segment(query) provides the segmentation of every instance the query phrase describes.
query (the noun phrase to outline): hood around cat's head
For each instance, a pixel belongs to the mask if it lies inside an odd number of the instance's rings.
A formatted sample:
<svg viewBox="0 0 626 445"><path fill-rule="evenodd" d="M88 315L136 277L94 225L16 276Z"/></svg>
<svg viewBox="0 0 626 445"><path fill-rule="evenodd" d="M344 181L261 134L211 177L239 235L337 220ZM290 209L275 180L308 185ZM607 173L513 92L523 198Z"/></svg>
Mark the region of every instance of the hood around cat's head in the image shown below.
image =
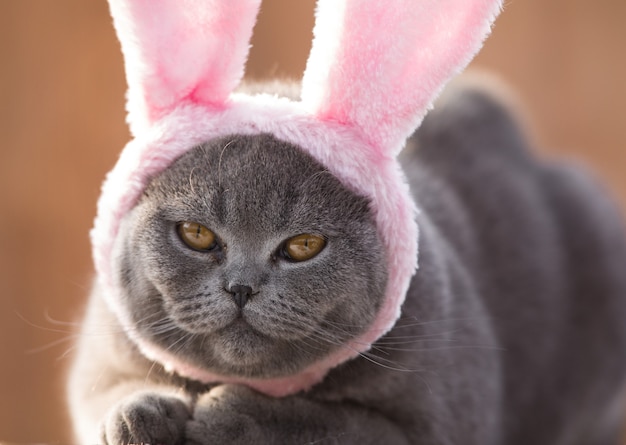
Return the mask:
<svg viewBox="0 0 626 445"><path fill-rule="evenodd" d="M129 120L134 138L126 147L103 187L92 237L95 265L107 302L144 354L183 375L206 382L233 382L246 384L268 394L280 396L303 390L318 382L330 369L364 351L391 328L397 320L411 278L417 267L417 231L413 201L396 157L407 137L414 131L445 82L468 63L481 44L499 10L501 0L435 0L382 2L353 0L322 0L318 2L315 38L303 80L301 102L265 95L250 96L232 93L242 77L250 36L260 1L256 0L210 1L187 1L185 10L178 9L176 0L110 0L111 9L126 61ZM370 199L389 266L385 301L373 324L362 336L296 375L274 380L244 380L215 375L187 365L179 359L135 337L128 316L118 299L119 294L112 266L112 253L121 220L133 208L149 180L194 146L221 136L268 133L302 148L334 174L346 187Z"/></svg>

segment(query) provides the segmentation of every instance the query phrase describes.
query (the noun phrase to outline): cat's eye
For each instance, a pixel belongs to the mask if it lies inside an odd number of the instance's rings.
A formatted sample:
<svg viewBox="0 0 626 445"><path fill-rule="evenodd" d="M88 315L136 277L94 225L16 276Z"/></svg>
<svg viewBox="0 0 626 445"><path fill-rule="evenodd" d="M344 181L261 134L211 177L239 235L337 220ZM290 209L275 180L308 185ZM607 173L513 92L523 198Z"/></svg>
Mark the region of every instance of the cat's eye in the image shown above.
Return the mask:
<svg viewBox="0 0 626 445"><path fill-rule="evenodd" d="M324 238L320 236L311 234L302 234L287 240L284 245L283 251L286 256L290 259L297 262L305 261L310 259L317 255L325 246L326 242Z"/></svg>
<svg viewBox="0 0 626 445"><path fill-rule="evenodd" d="M194 222L180 222L177 226L178 235L186 245L195 250L206 251L215 248L217 244L216 235L210 230L201 224Z"/></svg>

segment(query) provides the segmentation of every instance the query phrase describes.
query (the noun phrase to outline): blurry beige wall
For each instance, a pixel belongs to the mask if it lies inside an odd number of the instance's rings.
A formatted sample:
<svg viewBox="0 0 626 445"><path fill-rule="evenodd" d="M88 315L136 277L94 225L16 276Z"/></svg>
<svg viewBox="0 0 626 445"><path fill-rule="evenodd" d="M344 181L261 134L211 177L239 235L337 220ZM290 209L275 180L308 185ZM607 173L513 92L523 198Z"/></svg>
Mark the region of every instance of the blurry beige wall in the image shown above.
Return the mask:
<svg viewBox="0 0 626 445"><path fill-rule="evenodd" d="M122 61L104 0L0 0L0 344L0 440L61 443L70 441L63 395L63 376L71 349L71 327L51 321L72 322L79 316L87 294L92 270L88 237L101 181L129 137L124 121L123 96L125 88ZM626 208L626 57L626 2L622 0L509 0L490 40L474 65L491 69L513 86L528 108L541 149L545 153L575 157L589 164L610 186ZM260 78L276 74L299 77L303 70L311 38L313 0L266 0L257 26L248 73Z"/></svg>

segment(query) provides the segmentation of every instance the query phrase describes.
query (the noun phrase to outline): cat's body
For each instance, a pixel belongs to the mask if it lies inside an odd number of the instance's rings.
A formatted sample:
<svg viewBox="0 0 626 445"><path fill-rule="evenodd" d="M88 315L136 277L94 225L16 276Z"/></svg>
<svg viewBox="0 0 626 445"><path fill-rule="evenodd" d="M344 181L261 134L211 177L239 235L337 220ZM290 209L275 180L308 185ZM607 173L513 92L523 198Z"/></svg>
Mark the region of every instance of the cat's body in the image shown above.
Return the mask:
<svg viewBox="0 0 626 445"><path fill-rule="evenodd" d="M404 166L419 208L420 247L419 264L396 326L365 354L334 369L312 390L283 398L271 398L239 385L206 385L171 373L142 355L103 300L100 287L94 289L69 390L77 432L83 440L94 440L101 428L108 443L123 441L151 443L291 443L496 445L606 445L618 443L620 402L626 373L626 241L620 219L599 188L574 168L540 163L527 152L526 143L508 111L480 92L465 91L432 112L412 140L418 148L405 154ZM125 219L115 255L119 278L128 294L119 297L131 310L136 328L131 334L201 367L204 362L215 374L254 377L284 376L301 369L365 327L381 303L386 266L366 203L296 149L263 135L217 142L191 152L150 184L139 206ZM202 222L226 240L217 252L187 252L173 234L176 221L198 219L201 209L208 214ZM327 244L318 256L299 265L274 257L286 238L313 230L325 236ZM227 288L235 283L253 288L242 310ZM170 322L154 324L166 315L197 335L182 335ZM160 258L172 242L176 252ZM296 285L287 297L281 289ZM221 294L197 289L221 289ZM238 161L236 147L244 154Z"/></svg>

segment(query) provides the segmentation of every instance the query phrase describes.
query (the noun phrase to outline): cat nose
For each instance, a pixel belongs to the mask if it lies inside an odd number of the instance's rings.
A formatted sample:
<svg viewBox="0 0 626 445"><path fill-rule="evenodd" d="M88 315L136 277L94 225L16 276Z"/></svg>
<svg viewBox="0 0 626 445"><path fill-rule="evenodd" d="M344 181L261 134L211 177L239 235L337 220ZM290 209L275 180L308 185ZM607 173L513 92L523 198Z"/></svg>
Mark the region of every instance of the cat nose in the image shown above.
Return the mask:
<svg viewBox="0 0 626 445"><path fill-rule="evenodd" d="M233 285L229 287L229 291L232 295L237 306L241 309L245 306L251 296L253 292L252 288L250 286L242 285Z"/></svg>

